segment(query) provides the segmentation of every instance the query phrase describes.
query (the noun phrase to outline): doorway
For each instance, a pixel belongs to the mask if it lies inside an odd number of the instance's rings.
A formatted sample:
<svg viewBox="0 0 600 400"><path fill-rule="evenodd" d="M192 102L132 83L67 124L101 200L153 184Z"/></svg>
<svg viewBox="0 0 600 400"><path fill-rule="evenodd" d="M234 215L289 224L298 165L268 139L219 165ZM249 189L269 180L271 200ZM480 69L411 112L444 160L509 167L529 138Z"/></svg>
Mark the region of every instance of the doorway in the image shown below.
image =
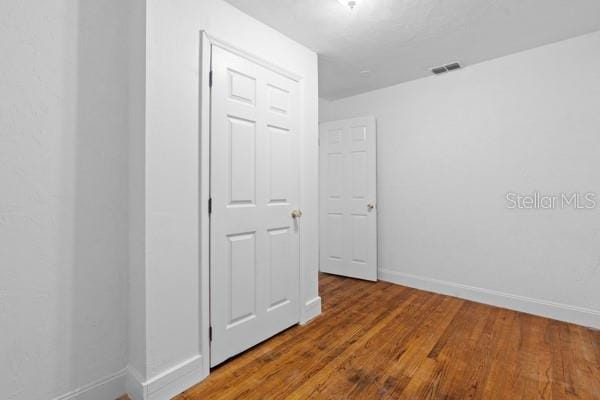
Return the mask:
<svg viewBox="0 0 600 400"><path fill-rule="evenodd" d="M211 367L255 345L300 321L300 222L302 214L300 207L300 99L298 82L252 60L218 45L211 46L210 173L210 281Z"/></svg>
<svg viewBox="0 0 600 400"><path fill-rule="evenodd" d="M320 129L320 268L322 272L375 281L377 277L377 223L376 190L376 125L374 117L364 117L321 123Z"/></svg>

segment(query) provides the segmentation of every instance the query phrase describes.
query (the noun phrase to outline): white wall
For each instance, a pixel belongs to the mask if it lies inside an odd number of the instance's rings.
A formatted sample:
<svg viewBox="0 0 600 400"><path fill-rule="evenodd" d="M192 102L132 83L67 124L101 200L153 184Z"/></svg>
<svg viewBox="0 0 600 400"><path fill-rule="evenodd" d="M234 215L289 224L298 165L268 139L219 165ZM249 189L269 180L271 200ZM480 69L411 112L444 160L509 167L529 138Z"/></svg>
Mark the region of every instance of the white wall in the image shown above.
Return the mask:
<svg viewBox="0 0 600 400"><path fill-rule="evenodd" d="M144 280L145 292L137 295L144 298L132 310L132 318L143 319L137 326L145 326L146 348L132 350L130 369L134 397L160 397L196 382L208 373L207 343L201 341L201 333L209 330L201 322L200 301L201 295L199 242L200 238L199 210L204 206L199 200L199 150L200 30L206 30L209 34L304 77L304 178L314 183L314 191L305 191L303 199L304 209L302 246L309 256L302 259L307 290L303 295L304 301L318 300L317 275L317 157L317 55L244 14L221 0L148 0L147 5L146 105L145 168L145 226L141 231L144 238L133 239L145 246L145 270L135 278Z"/></svg>
<svg viewBox="0 0 600 400"><path fill-rule="evenodd" d="M91 1L51 0L43 1L24 0L0 2L0 398L11 400L51 399L97 383L96 395L110 399L123 392L123 371L127 361L127 214L128 194L127 159L128 145L127 10L120 0Z"/></svg>
<svg viewBox="0 0 600 400"><path fill-rule="evenodd" d="M200 30L204 31L304 77L304 178L315 186L304 193L303 246L309 256L302 259L305 283L303 321L320 311L317 283L317 55L219 0L91 1L52 0L40 3L28 0L0 4L0 179L0 263L0 399L113 398L124 392L126 365L133 398L165 398L207 375L207 345L199 334L208 330L201 322L199 262L199 70Z"/></svg>
<svg viewBox="0 0 600 400"><path fill-rule="evenodd" d="M379 278L550 316L600 328L600 210L508 210L505 194L510 191L526 193L600 192L600 33L595 33L476 65L449 74L427 78L332 102L321 101L320 120L325 121L371 114L377 118L378 136Z"/></svg>

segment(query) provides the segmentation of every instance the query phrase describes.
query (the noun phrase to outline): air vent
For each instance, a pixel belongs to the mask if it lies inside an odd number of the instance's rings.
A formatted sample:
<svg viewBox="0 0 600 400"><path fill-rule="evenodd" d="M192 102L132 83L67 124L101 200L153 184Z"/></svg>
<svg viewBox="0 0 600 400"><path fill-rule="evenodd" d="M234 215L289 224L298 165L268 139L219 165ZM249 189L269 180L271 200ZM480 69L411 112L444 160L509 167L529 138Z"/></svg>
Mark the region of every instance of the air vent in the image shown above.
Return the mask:
<svg viewBox="0 0 600 400"><path fill-rule="evenodd" d="M436 74L441 74L447 72L449 72L455 70L462 68L461 67L460 63L456 62L454 62L443 66L435 67L431 69L432 73L438 75Z"/></svg>

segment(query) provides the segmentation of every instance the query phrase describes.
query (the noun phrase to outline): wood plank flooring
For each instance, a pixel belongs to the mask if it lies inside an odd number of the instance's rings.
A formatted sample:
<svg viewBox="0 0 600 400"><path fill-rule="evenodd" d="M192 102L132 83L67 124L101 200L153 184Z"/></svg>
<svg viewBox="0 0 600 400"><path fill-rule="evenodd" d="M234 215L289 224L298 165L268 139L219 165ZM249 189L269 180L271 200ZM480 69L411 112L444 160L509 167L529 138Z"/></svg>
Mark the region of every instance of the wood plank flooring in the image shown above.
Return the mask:
<svg viewBox="0 0 600 400"><path fill-rule="evenodd" d="M232 399L508 399L600 399L600 332L574 325L382 282L374 283L321 274L320 288L323 304L323 314L307 325L294 327L215 368L206 380L178 396L177 400Z"/></svg>

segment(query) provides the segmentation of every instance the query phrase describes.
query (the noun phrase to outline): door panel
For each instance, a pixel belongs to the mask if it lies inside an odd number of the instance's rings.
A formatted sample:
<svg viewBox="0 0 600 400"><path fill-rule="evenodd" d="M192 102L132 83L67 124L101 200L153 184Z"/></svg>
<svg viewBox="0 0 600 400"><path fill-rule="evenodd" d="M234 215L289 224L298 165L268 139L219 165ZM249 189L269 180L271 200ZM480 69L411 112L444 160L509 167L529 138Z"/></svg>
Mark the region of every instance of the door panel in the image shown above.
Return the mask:
<svg viewBox="0 0 600 400"><path fill-rule="evenodd" d="M292 147L293 141L289 130L273 126L268 126L267 130L269 145L269 155L270 159L269 170L269 191L270 195L269 200L269 204L273 205L278 204L289 204L290 190L290 185L294 184L289 178L290 174L293 173L293 153L298 150Z"/></svg>
<svg viewBox="0 0 600 400"><path fill-rule="evenodd" d="M256 263L255 265L256 236L255 232L248 233L227 235L229 248L228 267L228 271L230 286L226 289L229 293L228 297L231 302L229 309L231 314L227 326L230 327L250 318L256 317L256 297L255 286L246 283L256 281Z"/></svg>
<svg viewBox="0 0 600 400"><path fill-rule="evenodd" d="M324 123L320 125L320 228L321 232L320 261L320 270L325 272L370 280L377 280L377 235L376 196L376 140L375 121L373 117L368 117Z"/></svg>
<svg viewBox="0 0 600 400"><path fill-rule="evenodd" d="M299 220L292 218L291 211L299 207L299 100L298 83L217 46L212 47L213 85L211 91L211 197L212 201L211 228L211 322L213 337L211 344L211 366L215 365L240 352L264 340L299 321Z"/></svg>
<svg viewBox="0 0 600 400"><path fill-rule="evenodd" d="M229 174L228 178L229 184L229 205L255 205L255 182L256 178L255 169L256 161L255 157L256 153L255 145L256 141L256 122L250 121L228 116L228 138L227 148L228 168Z"/></svg>

